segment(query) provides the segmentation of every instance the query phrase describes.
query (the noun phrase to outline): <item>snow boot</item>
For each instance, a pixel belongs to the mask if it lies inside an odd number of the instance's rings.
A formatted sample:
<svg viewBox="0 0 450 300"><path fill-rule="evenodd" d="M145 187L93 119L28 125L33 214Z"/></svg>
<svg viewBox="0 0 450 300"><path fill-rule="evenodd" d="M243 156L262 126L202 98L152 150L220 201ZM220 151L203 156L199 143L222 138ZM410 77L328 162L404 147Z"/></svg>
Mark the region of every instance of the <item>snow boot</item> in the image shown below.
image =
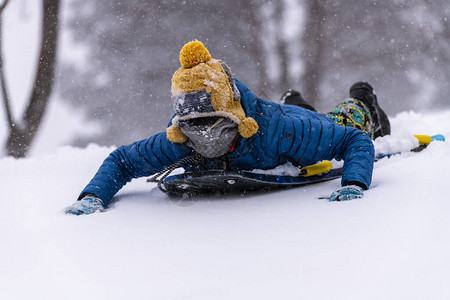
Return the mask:
<svg viewBox="0 0 450 300"><path fill-rule="evenodd" d="M284 93L280 100L280 104L294 105L298 106L314 111L316 111L313 107L306 102L299 91L293 89L289 89L288 91Z"/></svg>
<svg viewBox="0 0 450 300"><path fill-rule="evenodd" d="M381 108L378 103L377 98L372 86L366 82L361 81L353 84L350 89L349 93L350 97L357 100L362 102L369 108L374 126L374 138L381 136L390 135L390 123L388 118L385 112Z"/></svg>

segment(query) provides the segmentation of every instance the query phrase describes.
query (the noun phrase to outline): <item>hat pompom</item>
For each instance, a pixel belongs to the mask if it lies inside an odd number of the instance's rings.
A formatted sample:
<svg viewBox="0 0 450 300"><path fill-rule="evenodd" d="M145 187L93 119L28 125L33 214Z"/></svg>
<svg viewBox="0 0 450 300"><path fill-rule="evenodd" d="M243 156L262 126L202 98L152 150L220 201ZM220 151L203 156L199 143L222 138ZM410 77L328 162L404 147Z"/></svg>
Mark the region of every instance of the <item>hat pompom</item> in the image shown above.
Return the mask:
<svg viewBox="0 0 450 300"><path fill-rule="evenodd" d="M183 143L187 141L187 137L181 130L178 126L172 125L166 129L166 135L169 141L176 143Z"/></svg>
<svg viewBox="0 0 450 300"><path fill-rule="evenodd" d="M180 52L180 62L183 68L190 68L202 63L209 61L212 58L209 52L202 42L198 41L199 40L194 40L184 45Z"/></svg>
<svg viewBox="0 0 450 300"><path fill-rule="evenodd" d="M245 138L248 138L257 133L259 127L256 121L252 118L251 117L247 117L241 121L238 127L238 130L241 136Z"/></svg>

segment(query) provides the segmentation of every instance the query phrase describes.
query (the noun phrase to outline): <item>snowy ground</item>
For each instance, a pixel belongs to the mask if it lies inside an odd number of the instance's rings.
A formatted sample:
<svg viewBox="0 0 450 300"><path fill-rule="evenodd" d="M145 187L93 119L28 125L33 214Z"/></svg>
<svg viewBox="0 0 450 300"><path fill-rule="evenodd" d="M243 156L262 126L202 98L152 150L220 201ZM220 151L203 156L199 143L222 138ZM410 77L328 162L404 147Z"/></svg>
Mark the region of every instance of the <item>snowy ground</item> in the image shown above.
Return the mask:
<svg viewBox="0 0 450 300"><path fill-rule="evenodd" d="M450 299L450 254L450 210L449 187L450 151L449 142L436 142L423 152L404 154L377 162L374 172L373 184L362 199L339 203L331 203L317 198L331 194L340 185L338 180L298 189L245 196L219 197L193 201L173 202L145 179L133 181L119 193L112 208L106 212L77 217L63 214L63 208L72 203L111 149L94 146L85 149L61 148L53 154L20 160L0 158L0 299L347 299ZM440 133L450 136L450 111L435 114L403 113L392 119L394 136L415 133L431 134Z"/></svg>
<svg viewBox="0 0 450 300"><path fill-rule="evenodd" d="M331 194L340 185L338 180L298 189L239 197L220 197L191 201L173 202L144 179L132 182L118 194L111 209L104 213L78 217L63 215L63 208L71 204L111 150L93 145L85 149L64 147L54 151L55 146L67 143L76 135L95 132L95 125L87 124L83 114L59 101L57 92L29 159L0 158L0 299L273 299L450 299L450 254L450 201L449 196L450 142L434 143L425 152L404 154L377 162L372 186L363 199L339 203L331 203L317 198ZM27 1L27 10L14 0L8 6L4 21L6 62L15 118L21 116L33 77L28 75L36 60L38 28L37 1ZM405 146L412 134L443 134L450 138L450 110L437 114L402 113L392 119L393 135L388 141L401 141L393 144ZM66 32L62 36L63 53L78 61L82 60ZM7 137L4 119L0 124L0 141Z"/></svg>

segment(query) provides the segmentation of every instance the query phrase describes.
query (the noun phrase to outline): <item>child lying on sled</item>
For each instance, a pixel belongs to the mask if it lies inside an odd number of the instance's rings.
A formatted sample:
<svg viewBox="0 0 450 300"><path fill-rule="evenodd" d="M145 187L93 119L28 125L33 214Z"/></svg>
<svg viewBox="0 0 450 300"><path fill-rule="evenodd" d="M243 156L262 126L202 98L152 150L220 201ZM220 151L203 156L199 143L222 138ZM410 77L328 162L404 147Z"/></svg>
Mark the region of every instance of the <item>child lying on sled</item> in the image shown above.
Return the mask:
<svg viewBox="0 0 450 300"><path fill-rule="evenodd" d="M172 76L172 103L175 114L171 121L171 125L165 131L129 145L120 147L108 156L92 179L79 196L78 201L65 210L70 214L89 214L107 207L110 200L125 184L135 178L150 176L187 157L197 155L204 157L204 168L209 169L225 168L230 171L260 169L270 169L289 162L299 166L310 165L322 160L344 160L343 173L341 183L342 187L331 194L330 201L348 200L363 197L363 191L370 187L374 161L373 138L389 133L389 128L380 125L383 118L372 89L367 83L360 82L351 87L350 98L326 116L309 109L294 105L282 105L260 99L242 83L235 78L227 65L219 60L213 59L204 45L197 40L187 44L181 49L180 56L181 67ZM188 169L194 166L184 165Z"/></svg>

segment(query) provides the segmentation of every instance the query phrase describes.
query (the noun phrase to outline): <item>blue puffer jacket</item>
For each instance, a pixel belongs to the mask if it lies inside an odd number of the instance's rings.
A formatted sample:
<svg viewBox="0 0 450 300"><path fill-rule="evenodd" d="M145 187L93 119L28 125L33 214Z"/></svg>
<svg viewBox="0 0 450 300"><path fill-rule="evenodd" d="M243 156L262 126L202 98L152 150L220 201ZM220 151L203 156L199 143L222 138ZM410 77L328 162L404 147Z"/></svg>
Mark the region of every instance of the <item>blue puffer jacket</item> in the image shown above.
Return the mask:
<svg viewBox="0 0 450 300"><path fill-rule="evenodd" d="M371 139L362 131L337 125L324 115L295 106L287 105L281 105L259 99L243 84L236 80L237 86L241 94L241 102L247 116L253 117L259 125L258 133L247 139L243 138L234 151L228 153L229 166L231 170L270 169L289 161L300 166L306 166L320 161L333 159L344 160L344 167L342 181L342 185L351 182L358 182L366 188L370 186L374 161L374 147ZM164 131L146 139L119 148L111 153L103 163L94 177L82 192L79 198L88 193L93 194L100 198L106 206L110 199L131 179L155 174L167 166L178 161L188 155L193 155L195 151L183 144L169 142Z"/></svg>

